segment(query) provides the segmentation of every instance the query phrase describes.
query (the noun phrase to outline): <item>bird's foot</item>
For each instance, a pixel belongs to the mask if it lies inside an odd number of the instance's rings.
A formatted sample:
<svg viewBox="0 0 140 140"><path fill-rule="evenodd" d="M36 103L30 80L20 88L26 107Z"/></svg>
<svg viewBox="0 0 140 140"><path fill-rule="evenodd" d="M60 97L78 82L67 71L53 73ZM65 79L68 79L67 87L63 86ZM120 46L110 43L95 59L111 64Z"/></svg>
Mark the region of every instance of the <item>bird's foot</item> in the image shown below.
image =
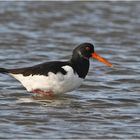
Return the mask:
<svg viewBox="0 0 140 140"><path fill-rule="evenodd" d="M31 92L37 94L44 96L52 96L53 94L53 92L51 91L46 91L38 89L36 89Z"/></svg>

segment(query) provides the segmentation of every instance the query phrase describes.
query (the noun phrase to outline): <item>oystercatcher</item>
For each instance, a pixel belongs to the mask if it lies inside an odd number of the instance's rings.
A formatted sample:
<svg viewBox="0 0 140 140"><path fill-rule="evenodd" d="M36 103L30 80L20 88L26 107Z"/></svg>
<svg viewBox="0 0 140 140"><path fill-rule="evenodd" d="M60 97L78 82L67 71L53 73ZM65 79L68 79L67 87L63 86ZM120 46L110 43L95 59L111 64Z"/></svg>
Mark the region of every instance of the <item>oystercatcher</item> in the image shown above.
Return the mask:
<svg viewBox="0 0 140 140"><path fill-rule="evenodd" d="M22 83L22 84L27 90L29 92L46 95L51 95L55 94L68 92L73 90L77 88L81 85L87 74L89 69L89 60L90 58L94 58L104 63L108 66L112 67L112 64L108 62L103 58L98 55L94 50L94 48L93 44L89 43L85 43L81 44L73 50L72 58L68 61L52 61L44 63L30 67L14 69L10 69L0 68L0 73L7 74L15 78Z"/></svg>

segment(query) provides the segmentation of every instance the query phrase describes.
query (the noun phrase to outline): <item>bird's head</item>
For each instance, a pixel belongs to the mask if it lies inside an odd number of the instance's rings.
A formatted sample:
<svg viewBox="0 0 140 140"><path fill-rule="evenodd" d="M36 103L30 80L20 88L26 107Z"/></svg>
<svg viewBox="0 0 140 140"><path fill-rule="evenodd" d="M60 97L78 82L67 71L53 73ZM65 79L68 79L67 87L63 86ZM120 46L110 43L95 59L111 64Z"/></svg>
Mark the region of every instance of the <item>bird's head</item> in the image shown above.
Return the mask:
<svg viewBox="0 0 140 140"><path fill-rule="evenodd" d="M96 59L110 67L112 67L112 64L110 63L106 60L100 56L95 52L93 44L89 43L83 43L81 44L73 50L73 56L72 57L76 59L78 58L76 57L82 58L80 59L88 60L88 62L90 58Z"/></svg>

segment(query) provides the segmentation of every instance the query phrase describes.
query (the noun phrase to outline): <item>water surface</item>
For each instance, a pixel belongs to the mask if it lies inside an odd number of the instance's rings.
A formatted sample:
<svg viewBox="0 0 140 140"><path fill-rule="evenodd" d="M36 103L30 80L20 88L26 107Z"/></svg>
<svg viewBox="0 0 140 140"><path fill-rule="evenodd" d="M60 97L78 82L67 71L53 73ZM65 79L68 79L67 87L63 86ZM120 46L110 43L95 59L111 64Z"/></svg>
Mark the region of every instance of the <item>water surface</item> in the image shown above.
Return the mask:
<svg viewBox="0 0 140 140"><path fill-rule="evenodd" d="M89 42L94 43L97 52L102 56L106 58L114 65L113 69L107 67L99 62L91 60L90 71L83 84L78 90L50 99L35 97L30 94L14 79L6 75L0 75L0 138L11 138L15 139L24 138L28 139L65 138L79 139L90 138L101 138L136 139L140 139L140 52L140 7L140 2L0 2L0 67L12 68L29 66L52 60L62 60L69 59L71 55L71 51L79 44L85 42Z"/></svg>

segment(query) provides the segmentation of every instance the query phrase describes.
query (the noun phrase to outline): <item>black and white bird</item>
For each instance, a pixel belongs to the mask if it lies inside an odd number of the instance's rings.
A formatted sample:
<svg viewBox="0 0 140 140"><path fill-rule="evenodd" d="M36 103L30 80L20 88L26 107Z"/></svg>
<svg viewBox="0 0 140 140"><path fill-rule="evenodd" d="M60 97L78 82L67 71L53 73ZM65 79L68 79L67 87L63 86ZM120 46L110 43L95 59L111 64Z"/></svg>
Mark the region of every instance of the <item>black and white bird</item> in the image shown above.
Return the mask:
<svg viewBox="0 0 140 140"><path fill-rule="evenodd" d="M50 95L68 92L73 90L77 88L81 85L87 74L89 70L89 64L90 66L89 60L90 58L94 58L104 63L108 66L112 67L112 65L103 58L101 57L96 53L95 53L93 44L89 43L85 43L81 44L73 50L72 58L68 61L52 61L44 63L30 67L14 69L10 69L0 68L0 73L7 74L15 78L22 83L22 84L27 90L29 92L46 95Z"/></svg>

